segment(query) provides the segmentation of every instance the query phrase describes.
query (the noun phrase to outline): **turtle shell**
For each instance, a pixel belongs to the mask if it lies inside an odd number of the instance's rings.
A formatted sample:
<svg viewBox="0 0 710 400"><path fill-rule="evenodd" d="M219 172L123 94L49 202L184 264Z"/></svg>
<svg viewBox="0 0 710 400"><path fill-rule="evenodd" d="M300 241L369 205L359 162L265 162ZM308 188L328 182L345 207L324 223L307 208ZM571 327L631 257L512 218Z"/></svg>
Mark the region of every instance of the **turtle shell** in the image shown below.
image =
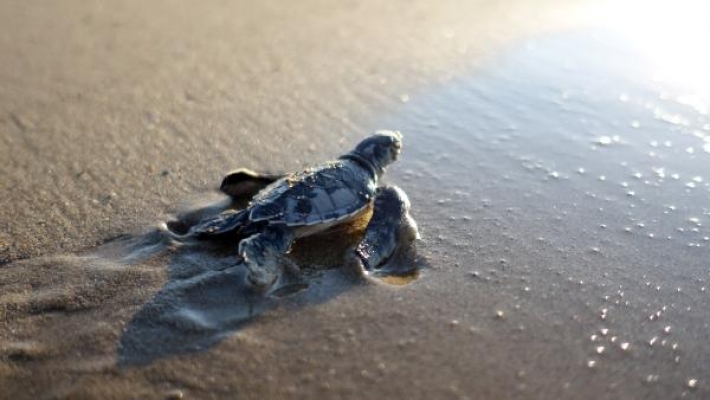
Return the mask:
<svg viewBox="0 0 710 400"><path fill-rule="evenodd" d="M318 167L308 169L285 177L266 187L253 198L250 207L250 220L255 222L268 220L273 223L283 223L289 226L306 226L333 222L356 215L368 206L373 197L376 187L373 177L363 168L349 160L340 160Z"/></svg>

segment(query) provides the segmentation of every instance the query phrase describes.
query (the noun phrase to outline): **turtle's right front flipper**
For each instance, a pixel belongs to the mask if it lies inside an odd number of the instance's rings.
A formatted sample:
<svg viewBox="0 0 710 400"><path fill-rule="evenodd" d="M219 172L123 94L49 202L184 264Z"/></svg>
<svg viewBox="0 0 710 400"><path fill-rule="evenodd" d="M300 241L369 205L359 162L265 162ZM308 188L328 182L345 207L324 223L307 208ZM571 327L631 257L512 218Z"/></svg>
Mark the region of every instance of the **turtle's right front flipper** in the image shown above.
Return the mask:
<svg viewBox="0 0 710 400"><path fill-rule="evenodd" d="M243 168L233 171L226 175L221 184L220 191L228 195L235 200L249 200L261 190L268 185L285 176L285 174L259 173L246 168Z"/></svg>
<svg viewBox="0 0 710 400"><path fill-rule="evenodd" d="M410 275L416 268L401 256L407 256L413 248L415 240L420 239L416 223L409 214L410 203L405 193L399 188L393 186L379 188L374 201L374 212L366 228L365 236L355 250L355 254L361 261L366 272L378 275Z"/></svg>

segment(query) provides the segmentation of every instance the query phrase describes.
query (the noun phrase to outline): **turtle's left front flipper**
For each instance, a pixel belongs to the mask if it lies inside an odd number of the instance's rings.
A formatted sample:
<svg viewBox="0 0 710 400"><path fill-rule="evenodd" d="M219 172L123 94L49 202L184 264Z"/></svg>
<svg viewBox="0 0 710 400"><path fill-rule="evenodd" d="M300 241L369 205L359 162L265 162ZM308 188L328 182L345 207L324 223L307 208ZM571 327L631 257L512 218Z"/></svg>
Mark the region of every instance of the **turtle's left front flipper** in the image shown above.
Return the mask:
<svg viewBox="0 0 710 400"><path fill-rule="evenodd" d="M406 257L411 254L414 247L414 241L420 238L416 223L409 214L410 203L405 193L396 186L382 187L377 190L374 204L374 212L366 228L364 237L354 251L356 256L360 259L366 272L378 275L410 275L416 269Z"/></svg>

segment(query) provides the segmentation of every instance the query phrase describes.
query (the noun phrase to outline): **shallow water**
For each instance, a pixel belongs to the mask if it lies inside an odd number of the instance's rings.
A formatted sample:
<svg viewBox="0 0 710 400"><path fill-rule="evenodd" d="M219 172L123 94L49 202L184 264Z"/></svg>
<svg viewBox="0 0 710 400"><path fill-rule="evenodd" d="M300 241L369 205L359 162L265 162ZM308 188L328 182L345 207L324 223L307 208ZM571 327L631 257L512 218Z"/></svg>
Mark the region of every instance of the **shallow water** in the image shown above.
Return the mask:
<svg viewBox="0 0 710 400"><path fill-rule="evenodd" d="M418 218L423 221L426 248L449 273L447 278L429 277L440 290L479 291L485 299L475 307L490 307L490 315L505 316L523 332L531 328L545 334L536 340L560 340L572 361L572 370L559 376L559 388L588 397L663 397L705 396L709 356L706 344L709 325L708 302L709 197L710 127L702 97L689 97L686 90L652 80L638 52L609 31L589 29L536 38L515 46L469 78L457 78L443 86L412 95L399 113L386 119L385 126L398 126L407 134L406 160L390 179L406 181ZM498 332L494 322L476 322ZM547 352L541 360L549 360L557 355ZM590 393L590 381L600 386ZM561 334L563 325L574 331Z"/></svg>

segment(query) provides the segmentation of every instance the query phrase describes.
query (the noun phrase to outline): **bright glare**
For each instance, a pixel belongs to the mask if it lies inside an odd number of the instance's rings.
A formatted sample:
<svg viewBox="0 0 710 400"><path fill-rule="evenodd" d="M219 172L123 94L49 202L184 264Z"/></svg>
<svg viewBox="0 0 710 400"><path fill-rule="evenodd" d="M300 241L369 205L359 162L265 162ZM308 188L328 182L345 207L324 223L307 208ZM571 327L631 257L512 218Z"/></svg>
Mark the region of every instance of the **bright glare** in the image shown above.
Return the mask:
<svg viewBox="0 0 710 400"><path fill-rule="evenodd" d="M628 1L612 1L595 10L594 19L604 27L612 30L635 46L648 63L651 77L661 82L679 86L694 95L710 96L710 1L703 0L643 1Z"/></svg>

